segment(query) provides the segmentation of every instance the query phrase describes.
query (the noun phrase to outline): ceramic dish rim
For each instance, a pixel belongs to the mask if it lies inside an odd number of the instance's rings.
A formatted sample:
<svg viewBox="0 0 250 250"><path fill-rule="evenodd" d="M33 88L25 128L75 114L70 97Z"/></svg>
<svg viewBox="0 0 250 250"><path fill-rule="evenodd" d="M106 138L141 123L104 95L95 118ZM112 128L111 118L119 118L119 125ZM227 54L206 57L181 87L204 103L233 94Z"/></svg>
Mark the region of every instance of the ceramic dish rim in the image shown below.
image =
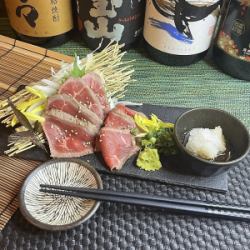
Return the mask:
<svg viewBox="0 0 250 250"><path fill-rule="evenodd" d="M50 225L42 222L34 218L30 213L26 206L25 201L24 195L28 184L29 182L33 177L35 175L42 169L49 166L54 163L61 162L73 162L81 164L85 167L94 175L95 179L97 182L98 188L103 189L103 183L99 174L90 164L80 159L71 158L73 159L65 158L62 158L58 159L53 159L45 162L41 164L36 168L28 175L23 183L23 184L19 193L19 198L20 210L23 216L33 225L40 228L45 230L56 231L67 230L75 227L78 226L86 221L92 217L100 206L100 201L95 201L94 205L93 205L91 210L82 218L74 222L68 224L62 225Z"/></svg>

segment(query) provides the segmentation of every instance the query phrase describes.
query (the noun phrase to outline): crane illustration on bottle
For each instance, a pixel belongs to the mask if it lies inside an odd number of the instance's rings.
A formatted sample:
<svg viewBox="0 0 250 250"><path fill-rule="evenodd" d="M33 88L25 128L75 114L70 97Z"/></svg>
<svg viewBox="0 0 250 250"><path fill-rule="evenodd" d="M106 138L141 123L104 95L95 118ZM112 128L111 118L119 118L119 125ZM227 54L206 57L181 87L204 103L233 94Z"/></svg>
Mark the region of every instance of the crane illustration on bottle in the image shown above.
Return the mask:
<svg viewBox="0 0 250 250"><path fill-rule="evenodd" d="M174 21L175 27L169 23L163 22L153 18L150 18L151 22L153 26L164 30L170 34L170 35L176 39L186 43L192 43L193 37L189 25L190 22L195 22L203 19L219 7L220 0L213 4L209 4L209 1L201 4L195 4L197 5L192 4L186 0L152 0L154 6L159 13L164 16Z"/></svg>

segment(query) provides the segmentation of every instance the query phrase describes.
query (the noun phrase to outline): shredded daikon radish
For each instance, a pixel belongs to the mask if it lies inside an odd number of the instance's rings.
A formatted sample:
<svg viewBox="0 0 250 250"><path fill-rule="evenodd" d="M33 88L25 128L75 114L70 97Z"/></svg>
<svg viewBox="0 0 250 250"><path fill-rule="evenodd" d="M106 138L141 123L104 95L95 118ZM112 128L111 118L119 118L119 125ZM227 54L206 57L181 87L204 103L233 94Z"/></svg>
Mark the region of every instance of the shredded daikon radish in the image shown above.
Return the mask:
<svg viewBox="0 0 250 250"><path fill-rule="evenodd" d="M189 151L193 154L204 159L211 160L213 160L218 156L222 154L226 151L226 145L224 136L222 132L222 127L218 126L213 129L205 128L195 128L190 131L188 141L186 145L187 150Z"/></svg>

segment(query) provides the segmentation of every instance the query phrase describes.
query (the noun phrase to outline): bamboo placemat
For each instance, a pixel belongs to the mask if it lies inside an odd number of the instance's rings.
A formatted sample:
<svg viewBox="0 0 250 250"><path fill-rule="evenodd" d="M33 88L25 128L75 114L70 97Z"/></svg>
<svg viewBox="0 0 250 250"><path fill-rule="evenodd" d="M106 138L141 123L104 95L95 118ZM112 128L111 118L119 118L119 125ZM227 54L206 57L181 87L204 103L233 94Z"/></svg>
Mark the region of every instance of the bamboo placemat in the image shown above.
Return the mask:
<svg viewBox="0 0 250 250"><path fill-rule="evenodd" d="M62 61L71 62L72 58L68 56L64 55L42 48L35 46L10 38L0 35L0 99L3 99L9 96L15 92L18 86L27 84L41 80L43 78L48 78L51 73L51 68L58 69L60 66Z"/></svg>
<svg viewBox="0 0 250 250"><path fill-rule="evenodd" d="M66 56L61 54L28 44L0 35L0 101L12 95L20 85L24 85L41 80L43 78L48 78L51 73L51 68L57 70L60 66L62 61L67 62L71 62L73 57ZM0 156L0 229L1 231L18 207L18 193L23 182L28 173L40 163L34 161L30 161L12 158L5 156Z"/></svg>
<svg viewBox="0 0 250 250"><path fill-rule="evenodd" d="M0 156L0 163L1 161L0 168L0 229L1 231L14 213L18 207L18 194L22 184L25 178L29 172L35 168L38 164L38 162L32 161L22 160L5 156Z"/></svg>

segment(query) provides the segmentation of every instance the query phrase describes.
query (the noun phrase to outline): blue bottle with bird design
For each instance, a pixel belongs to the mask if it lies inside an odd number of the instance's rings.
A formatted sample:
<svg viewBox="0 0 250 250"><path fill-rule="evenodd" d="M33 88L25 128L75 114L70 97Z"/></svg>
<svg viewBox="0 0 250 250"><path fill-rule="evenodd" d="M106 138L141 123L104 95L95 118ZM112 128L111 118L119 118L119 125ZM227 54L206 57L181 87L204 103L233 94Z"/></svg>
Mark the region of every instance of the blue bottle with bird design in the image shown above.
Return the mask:
<svg viewBox="0 0 250 250"><path fill-rule="evenodd" d="M143 34L146 46L146 49L153 59L163 64L175 66L182 66L191 64L196 62L203 58L210 46L217 21L219 13L221 0L207 0L203 1L197 0L147 0Z"/></svg>

